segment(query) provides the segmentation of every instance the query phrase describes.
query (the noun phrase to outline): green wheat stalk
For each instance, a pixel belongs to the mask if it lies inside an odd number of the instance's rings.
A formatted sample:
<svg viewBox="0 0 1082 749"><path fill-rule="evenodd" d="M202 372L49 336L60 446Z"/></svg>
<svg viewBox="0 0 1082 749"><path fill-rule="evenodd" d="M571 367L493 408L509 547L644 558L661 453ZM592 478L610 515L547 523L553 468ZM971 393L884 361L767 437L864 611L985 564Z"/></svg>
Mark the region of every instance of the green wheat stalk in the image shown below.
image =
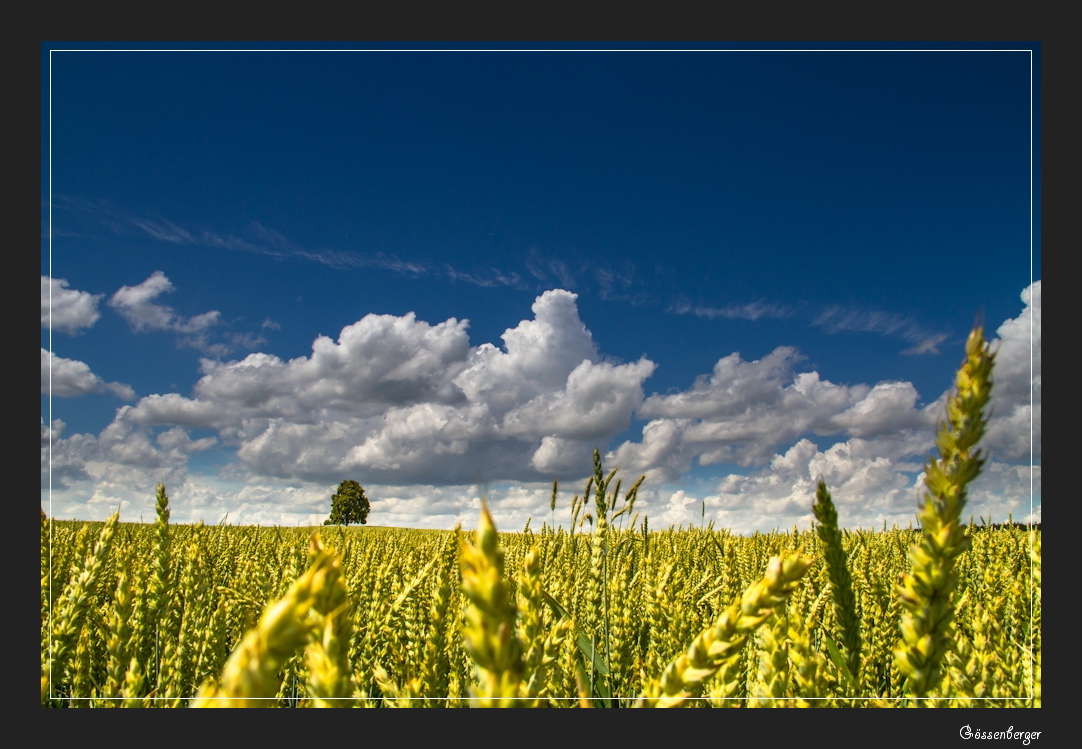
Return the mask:
<svg viewBox="0 0 1082 749"><path fill-rule="evenodd" d="M860 625L856 602L852 587L852 578L848 567L846 553L842 545L842 534L838 525L838 515L824 481L818 480L816 500L812 508L817 521L816 532L823 546L841 641L845 649L846 657L845 662L853 684L860 684L861 651L862 647Z"/></svg>

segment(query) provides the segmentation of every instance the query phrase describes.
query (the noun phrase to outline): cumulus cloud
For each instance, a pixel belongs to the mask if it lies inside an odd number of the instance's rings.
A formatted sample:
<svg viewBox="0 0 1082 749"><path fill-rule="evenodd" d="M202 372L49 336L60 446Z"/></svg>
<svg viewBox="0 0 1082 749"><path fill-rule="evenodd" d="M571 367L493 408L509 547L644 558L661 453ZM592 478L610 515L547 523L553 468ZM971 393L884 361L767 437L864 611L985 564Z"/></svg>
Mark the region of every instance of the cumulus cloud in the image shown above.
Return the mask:
<svg viewBox="0 0 1082 749"><path fill-rule="evenodd" d="M504 420L505 431L509 434L533 434L548 432L553 436L581 441L598 440L628 428L631 415L643 398L642 382L654 372L655 364L644 357L634 364L616 365L585 360L568 375L562 389L543 393L507 414Z"/></svg>
<svg viewBox="0 0 1082 749"><path fill-rule="evenodd" d="M342 330L337 342L323 335L314 341L311 355L285 362L272 355L255 353L238 362L222 363L203 359L204 376L195 387L197 401L218 404L239 415L261 418L285 418L308 422L326 410L348 413L361 417L379 415L388 407L420 402L453 403L464 401L463 394L450 378L463 367L469 349L466 322L452 319L434 326L416 319L412 312L404 316L370 315Z"/></svg>
<svg viewBox="0 0 1082 749"><path fill-rule="evenodd" d="M591 444L585 442L552 436L545 436L538 447L530 458L530 464L539 474L566 475L573 475L586 473L589 469Z"/></svg>
<svg viewBox="0 0 1082 749"><path fill-rule="evenodd" d="M65 424L59 419L46 426L43 421L41 432L41 464L43 489L51 481L54 492L67 489L84 497L102 489L103 485L114 484L127 486L123 498L130 498L129 492L148 492L151 497L157 483L168 478L170 483L176 484L188 474L187 462L192 454L204 451L219 443L215 436L192 440L189 431L176 427L154 435L150 430L116 420L96 435L79 433L64 438Z"/></svg>
<svg viewBox="0 0 1082 749"><path fill-rule="evenodd" d="M135 394L132 388L126 384L115 382L105 382L91 371L90 367L85 362L59 357L43 348L41 348L41 393L54 395L67 398L108 391L125 400L135 399Z"/></svg>
<svg viewBox="0 0 1082 749"><path fill-rule="evenodd" d="M1000 522L1012 515L1015 522L1041 522L1041 499L1042 493L1041 466L1015 465L991 461L985 467L981 474L973 483L970 489L967 507L967 521L969 515L982 516Z"/></svg>
<svg viewBox="0 0 1082 749"><path fill-rule="evenodd" d="M796 524L807 527L817 478L821 477L830 488L843 525L854 527L905 526L914 521L918 499L923 491L923 461L935 452L934 429L943 412L947 391L929 406L917 408L917 394L910 383L880 383L873 388L859 388L845 394L852 402L822 422L804 421L811 431L826 425L820 433L843 432L852 437L822 450L805 437L783 451L774 453L766 467L744 474L729 474L705 499L708 517L736 531L787 527ZM994 392L987 433L981 444L989 458L981 475L971 485L966 513L989 518L1039 522L1041 515L1041 466L1010 464L1010 460L1040 457L1040 281L1022 291L1023 311L1000 326L991 347L997 351ZM659 415L693 416L697 409L692 404L700 400L703 414L739 413L740 395L753 402L784 403L791 353L777 351L757 364L758 371L742 389L739 373L747 365L735 358L717 367L713 378L701 378L690 391L644 403ZM666 478L673 479L685 472L697 451L688 438L711 419L669 418L650 422L640 444L625 443L609 457L630 462L638 471L656 465ZM681 494L680 502L667 505L663 516L669 524L694 523L693 500ZM827 386L824 392L833 392L835 409L846 401L842 394ZM807 411L783 409L799 422ZM729 457L739 457L739 450L729 450ZM746 428L745 437L757 432Z"/></svg>
<svg viewBox="0 0 1082 749"><path fill-rule="evenodd" d="M663 506L660 513L655 516L659 522L655 523L655 527L679 526L686 524L692 524L697 520L693 516L698 513L700 521L702 517L702 512L700 501L689 495L683 490L678 490L671 494Z"/></svg>
<svg viewBox="0 0 1082 749"><path fill-rule="evenodd" d="M531 317L504 332L501 345L470 345L467 321L453 318L433 325L410 315L369 315L343 329L336 339L317 337L310 354L287 361L262 352L231 362L201 360L202 376L190 394L153 394L118 410L115 422L98 435L63 436L60 422L42 431L67 498L80 486L104 501L120 497L122 476L152 494L155 481L168 474L191 494L185 511L217 518L226 510L234 522L322 522L330 492L344 476L363 477L371 496L380 498L382 523L447 527L477 511L476 483L499 482L497 521L506 528L521 527L529 516L547 517L552 477L577 481L589 472L592 448L603 449L637 417L647 420L639 440L627 440L605 456L606 466L619 466L628 480L648 472L650 484L685 481L696 465L728 464L725 477L702 491L679 485L641 490L639 509L650 514L652 525L698 523L704 501L708 518L739 532L809 523L816 476L827 479L845 525L907 524L913 517L923 461L934 448L934 429L946 394L924 406L911 382L838 385L800 368L803 356L785 345L753 362L731 353L684 391L645 397L644 384L656 369L653 361L618 362L605 359L580 317L574 293L553 289L535 298ZM1025 310L999 328L996 404L988 438L993 457L970 497L974 513L1030 515L1028 483L1039 485L1039 466L1013 466L1007 461L1028 454L1029 387L1014 380L1029 376L1031 322L1039 344L1039 283L1024 293ZM214 478L187 473L188 457L217 445L230 449L238 460ZM144 309L147 321L171 319L155 315L153 299L165 290L163 279L123 298L129 309ZM1035 367L1035 409L1039 409L1039 345ZM92 387L94 381L74 370L70 381ZM554 519L564 523L571 518L562 500ZM192 429L208 430L217 437L194 438Z"/></svg>
<svg viewBox="0 0 1082 749"><path fill-rule="evenodd" d="M653 480L672 481L690 469L695 453L693 446L684 442L684 435L693 422L689 419L657 419L649 422L642 428L642 438L640 442L626 441L606 456L606 462L618 465L632 473L650 473Z"/></svg>
<svg viewBox="0 0 1082 749"><path fill-rule="evenodd" d="M1040 461L1041 455L1041 281L1037 280L1020 294L1024 307L1019 316L1006 321L996 330L997 338L991 341L996 353L993 395L989 428L983 443L986 449L998 457L1006 459L1029 458L1032 452L1033 461Z"/></svg>
<svg viewBox="0 0 1082 749"><path fill-rule="evenodd" d="M858 401L841 413L831 419L831 424L835 425L839 430L858 437L867 437L895 432L905 429L921 429L934 427L938 410L934 406L922 409L917 406L919 394L910 382L881 382L868 391Z"/></svg>
<svg viewBox="0 0 1082 749"><path fill-rule="evenodd" d="M163 294L173 291L174 287L167 277L160 271L155 271L151 276L137 286L124 286L111 297L108 304L118 312L131 326L134 331L170 331L197 336L201 335L210 327L219 323L221 314L215 310L187 318L177 315L171 307L159 304L155 300Z"/></svg>
<svg viewBox="0 0 1082 749"><path fill-rule="evenodd" d="M718 361L711 376L700 376L688 390L668 395L655 395L645 399L638 415L654 419L644 428L642 442L627 441L610 454L610 459L637 472L654 471L664 480L672 480L690 468L693 459L704 465L720 463L761 464L769 460L779 446L790 443L808 433L824 435L842 433L861 438L934 423L928 410L917 408L917 391L908 383L880 383L872 389L865 385L838 385L821 379L816 372L797 373L794 368L803 358L793 347L779 347L759 361L745 362L737 352Z"/></svg>
<svg viewBox="0 0 1082 749"><path fill-rule="evenodd" d="M758 361L745 362L737 352L717 361L712 375L699 377L687 391L647 397L637 415L650 419L639 441L628 440L611 452L608 459L635 472L648 472L661 481L674 481L697 462L701 465L731 463L753 466L777 460L778 450L808 435L840 435L889 448L893 459L909 465L920 463L943 411L947 392L932 403L921 407L918 391L909 382L881 382L875 385L837 385L821 379L817 373L795 371L803 356L793 347L780 347ZM1021 294L1025 306L1018 318L1006 321L998 330L994 397L984 447L999 461L1029 457L1031 445L1035 459L1040 457L1040 281ZM837 313L831 319L835 330L875 330L916 335L908 320ZM1032 360L1033 401L1031 406L1029 385Z"/></svg>
<svg viewBox="0 0 1082 749"><path fill-rule="evenodd" d="M564 384L568 375L584 361L598 362L599 355L591 334L579 318L576 302L577 295L563 290L550 290L538 297L532 306L534 320L523 320L519 325L503 333L504 351L490 344L484 344L471 351L467 367L455 380L471 400L484 398L501 416L515 406L545 391L552 391Z"/></svg>
<svg viewBox="0 0 1082 749"><path fill-rule="evenodd" d="M555 289L538 296L532 307L533 317L504 332L502 349L490 344L470 347L466 321L452 319L433 325L414 316L369 315L342 330L337 340L319 336L313 343L311 355L287 361L259 352L233 362L202 361L203 374L190 397L173 394L149 396L118 413L118 421L147 427L176 426L217 430L223 441L236 446L238 458L257 475L318 481L356 471L380 481L451 485L494 480L541 480L589 469L589 453L629 426L643 399L643 383L656 368L649 359L622 364L603 360L578 313L575 293Z"/></svg>
<svg viewBox="0 0 1082 749"><path fill-rule="evenodd" d="M154 394L144 397L134 406L127 406L118 411L117 419L146 426L176 425L189 428L217 428L231 422L231 416L217 409L213 403L192 400L174 393L162 394Z"/></svg>
<svg viewBox="0 0 1082 749"><path fill-rule="evenodd" d="M103 519L120 507L124 520L153 519L156 484L164 481L170 500L172 523L195 522L293 526L302 525L320 526L326 517L337 481L315 482L260 475L237 463L217 476L190 471L187 466L189 456L216 446L216 438L193 439L187 429L172 428L153 437L145 429L114 428L100 435L76 434L64 438L65 424L58 419L48 426L42 423L42 488L49 487L51 458L51 490L47 496L47 511L51 516ZM466 527L476 527L480 509L480 489L475 485L385 484L363 480L376 514L369 522L377 525L452 529L459 521ZM544 486L494 485L489 496L489 507L499 527L506 530L520 530L532 516L535 530L548 515L551 482ZM566 525L570 519L570 497L562 497L555 516ZM545 517L538 510L544 506Z"/></svg>
<svg viewBox="0 0 1082 749"><path fill-rule="evenodd" d="M914 524L919 500L923 492L923 473L914 473L915 463L897 460L897 452L876 441L847 440L820 451L810 440L802 439L783 453L776 454L766 468L746 474L730 474L718 483L714 492L704 496L707 520L742 533L773 528L810 527L812 520L811 510L818 479L824 479L839 513L839 523L846 527L879 528ZM1040 519L1040 467L1016 466L990 461L970 488L965 518L981 516L1003 520L1011 513L1016 520ZM683 512L673 506L665 516L667 525L698 522L698 499L685 497Z"/></svg>
<svg viewBox="0 0 1082 749"><path fill-rule="evenodd" d="M93 295L87 292L68 288L68 281L64 279L55 279L41 275L41 326L73 335L77 335L84 329L93 326L100 316L97 306L103 295Z"/></svg>

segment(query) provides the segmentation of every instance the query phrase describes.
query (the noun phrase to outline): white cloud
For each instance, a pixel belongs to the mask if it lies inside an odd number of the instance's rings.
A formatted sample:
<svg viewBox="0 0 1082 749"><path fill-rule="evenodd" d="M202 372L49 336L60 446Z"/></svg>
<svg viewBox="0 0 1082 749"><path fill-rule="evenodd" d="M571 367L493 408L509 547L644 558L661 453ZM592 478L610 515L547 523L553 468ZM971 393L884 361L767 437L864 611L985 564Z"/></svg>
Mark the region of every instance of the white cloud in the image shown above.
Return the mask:
<svg viewBox="0 0 1082 749"><path fill-rule="evenodd" d="M656 517L658 527L677 526L687 524L694 524L696 520L702 520L702 508L699 500L694 497L688 496L684 490L678 490L671 495L660 515ZM692 517L698 514L698 518Z"/></svg>
<svg viewBox="0 0 1082 749"><path fill-rule="evenodd" d="M570 373L584 361L598 362L599 356L591 335L579 317L575 301L578 295L562 290L550 290L538 297L532 306L535 319L522 321L518 326L503 333L505 352L488 343L472 350L466 367L454 381L472 401L484 400L499 416L541 393L554 391L562 387Z"/></svg>
<svg viewBox="0 0 1082 749"><path fill-rule="evenodd" d="M670 307L669 311L678 314L692 314L696 316L709 319L722 318L754 321L763 318L783 318L791 315L793 311L785 306L761 301L742 304L731 304L723 308L718 308L692 304L686 301L679 302Z"/></svg>
<svg viewBox="0 0 1082 749"><path fill-rule="evenodd" d="M195 387L198 400L213 402L238 415L265 418L281 417L307 421L317 417L323 408L364 417L379 414L388 406L418 402L462 402L462 392L450 381L454 373L462 369L469 349L466 321L449 320L432 327L410 313L404 316L370 315L342 330L337 343L322 335L313 342L311 357L301 357L285 362L272 355L255 353L238 362L222 363L203 360L204 376Z"/></svg>
<svg viewBox="0 0 1082 749"><path fill-rule="evenodd" d="M1041 522L1042 477L1041 466L1021 466L995 462L989 462L970 488L966 514L967 523L970 515L982 515L986 520L993 517L995 522L1004 522L1010 514L1015 522Z"/></svg>
<svg viewBox="0 0 1082 749"><path fill-rule="evenodd" d="M650 513L654 525L698 523L703 499L708 517L739 532L809 523L815 476L827 479L845 525L907 524L914 516L921 463L934 447L934 422L942 412L944 396L924 407L911 383L838 385L796 368L803 357L792 347L780 347L756 362L728 355L685 391L644 398L643 386L656 367L647 359L622 364L604 359L578 314L575 294L555 289L535 298L533 317L504 332L503 345L470 346L467 321L423 322L414 316L370 315L344 328L336 340L322 336L313 341L311 354L287 361L259 352L233 362L201 361L203 375L188 398L175 393L151 395L118 410L116 421L99 435L60 436L62 423L52 427L55 476L101 501L138 501L120 490L122 476L152 499L154 483L167 474L188 492L186 511L215 520L228 511L233 522L319 522L326 515L329 494L343 477L357 477L382 504L381 524L452 527L454 519L477 511L474 483L507 482L497 493L500 527L521 527L527 517L546 518L552 477L578 481L589 472L592 447L604 448L638 416L649 419L638 441L626 441L604 458L629 481L646 472L652 485L686 479L694 464L738 463L755 469L730 475L699 495L685 485L642 490L637 510ZM1035 321L1039 343L1039 285L1034 285L1019 318L1001 325L995 409L987 442L996 449L970 500L975 513L1028 510L1028 471L999 461L1022 455L1028 445L1029 389L1013 381L1029 371L1029 320ZM222 443L239 458L216 478L188 475L188 457ZM163 278L125 301L140 310L164 289ZM191 438L192 428L213 429L218 437ZM840 436L821 450L809 437ZM89 368L69 380L91 387ZM570 520L563 498L555 519Z"/></svg>
<svg viewBox="0 0 1082 749"><path fill-rule="evenodd" d="M585 442L552 436L544 436L540 445L530 458L530 464L539 474L568 475L584 474L589 471L591 463L590 453L591 445Z"/></svg>
<svg viewBox="0 0 1082 749"><path fill-rule="evenodd" d="M178 427L174 427L158 434L155 440L162 449L167 451L166 459L171 461L180 462L186 460L188 455L206 450L218 443L218 439L214 437L207 437L196 440L192 440L187 430Z"/></svg>
<svg viewBox="0 0 1082 749"><path fill-rule="evenodd" d="M1037 402L1031 410L1028 404L1013 406L1007 413L1000 415L993 410L989 425L981 444L983 450L994 456L1004 459L1028 459L1032 456L1033 461L1037 462L1041 461L1041 405Z"/></svg>
<svg viewBox="0 0 1082 749"><path fill-rule="evenodd" d="M175 484L188 473L187 463L191 454L205 450L218 443L215 437L192 440L186 430L176 427L154 436L149 430L116 420L96 435L78 433L64 438L64 422L56 419L49 428L42 424L41 466L43 487L47 484L51 472L54 491L68 489L86 496L110 483L128 486L127 492L138 492L149 489L151 496L158 481L168 478Z"/></svg>
<svg viewBox="0 0 1082 749"><path fill-rule="evenodd" d="M103 295L93 295L87 292L69 289L67 279L55 279L41 275L41 326L73 335L77 335L84 329L93 326L100 316L97 306Z"/></svg>
<svg viewBox="0 0 1082 749"><path fill-rule="evenodd" d="M157 451L164 460L138 466L115 463L103 458L100 442L90 435L76 435L54 446L52 505L45 508L52 516L103 519L120 507L122 520L152 519L155 515L154 501L157 482L164 481L170 499L171 523L219 523L293 526L302 525L319 526L327 518L337 481L321 483L279 479L257 475L242 468L227 478L193 473L173 461L168 449ZM451 529L460 521L466 530L477 526L480 507L476 485L456 486L378 484L364 479L363 485L373 507L369 525ZM550 483L536 486L498 485L486 491L491 512L500 530L521 530L532 515L535 531L550 518L548 503L552 487ZM185 432L173 430L155 441L205 450L201 440L191 440ZM570 493L562 491L555 515L566 527L570 518ZM56 422L51 430L43 427L43 448L48 432L58 439L64 424ZM72 459L80 466L72 471Z"/></svg>
<svg viewBox="0 0 1082 749"><path fill-rule="evenodd" d="M162 394L153 394L143 398L134 406L127 406L118 411L117 419L146 426L177 425L189 428L222 428L233 422L234 417L218 408L214 403L189 399L174 393Z"/></svg>
<svg viewBox="0 0 1082 749"><path fill-rule="evenodd" d="M938 344L947 338L945 334L928 330L909 317L877 310L860 310L844 308L836 305L825 309L817 315L811 324L824 328L828 333L853 332L869 332L896 337L912 342L914 346L901 352L906 355L933 354L938 353Z"/></svg>
<svg viewBox="0 0 1082 749"><path fill-rule="evenodd" d="M903 350L900 354L907 355L940 354L938 347L947 337L946 334L937 334L920 341L914 346L908 349Z"/></svg>
<svg viewBox="0 0 1082 749"><path fill-rule="evenodd" d="M714 494L705 497L707 520L714 519L716 525L742 533L773 528L810 527L813 517L811 511L818 477L825 481L839 514L839 523L846 527L878 528L914 524L923 485L923 473L913 475L913 463L900 463L881 450L882 446L857 439L837 443L822 451L807 439L798 442L786 451L775 455L767 468L744 475L732 474L719 481ZM1030 514L1030 476L1034 477L1035 519L1039 520L1040 496L1040 468L989 462L980 477L971 485L964 520L981 515L1005 522L1008 513L1013 513L1015 520L1022 520ZM665 524L697 523L695 499L684 502L689 509L682 513L668 512Z"/></svg>
<svg viewBox="0 0 1082 749"><path fill-rule="evenodd" d="M41 393L67 398L108 391L125 400L135 399L135 394L132 388L126 384L115 382L106 383L91 371L87 364L80 361L59 357L42 348L41 353Z"/></svg>
<svg viewBox="0 0 1082 749"><path fill-rule="evenodd" d="M155 271L147 280L134 287L124 286L113 295L108 303L122 315L136 331L147 330L169 330L176 320L176 315L170 308L154 303L153 300L162 294L173 290L173 285L161 271Z"/></svg>
<svg viewBox="0 0 1082 749"><path fill-rule="evenodd" d="M919 395L914 386L907 382L880 382L857 402L830 421L840 429L856 437L868 437L909 428L925 428L934 429L936 418L941 409L927 408L921 409L917 407Z"/></svg>
<svg viewBox="0 0 1082 749"><path fill-rule="evenodd" d="M689 469L694 453L690 446L684 445L683 436L692 421L685 419L655 419L643 426L641 442L626 441L606 456L606 462L620 467L632 473L642 473L649 472L654 480L665 481L675 480Z"/></svg>
<svg viewBox="0 0 1082 749"><path fill-rule="evenodd" d="M667 396L654 395L646 399L640 411L641 416L675 418L688 417L706 420L735 416L751 408L778 405L784 384L791 379L794 365L804 357L791 347L779 347L759 361L744 362L738 352L717 361L711 376L699 376L690 390Z"/></svg>
<svg viewBox="0 0 1082 749"><path fill-rule="evenodd" d="M143 282L135 286L124 286L115 293L108 302L132 327L136 331L151 331L155 330L170 331L195 336L189 341L194 344L198 343L201 335L210 327L219 323L221 313L213 311L187 318L177 315L172 308L155 302L160 295L175 290L172 284L162 271L156 271Z"/></svg>
<svg viewBox="0 0 1082 749"><path fill-rule="evenodd" d="M1018 317L1005 321L997 330L997 338L992 341L993 348L997 351L993 376L993 393L989 428L983 442L985 448L998 458L1015 459L1028 458L1032 447L1033 460L1039 461L1041 456L1041 281L1038 280L1022 292L1021 298L1025 305Z"/></svg>
<svg viewBox="0 0 1082 749"><path fill-rule="evenodd" d="M874 444L880 449L889 449L891 460L908 466L919 465L933 445L934 431L945 407L946 391L933 403L920 407L918 391L909 382L881 382L870 388L866 385L840 386L820 379L817 372L796 373L795 366L804 358L793 347L780 347L758 361L744 362L737 352L718 360L712 375L699 377L688 391L647 397L637 415L653 419L644 427L641 440L625 442L610 453L606 459L636 472L647 471L657 480L673 481L686 472L695 460L702 465L725 463L760 465L775 459L776 451L807 435L847 435L851 445ZM1031 443L1037 460L1040 455L1040 285L1039 281L1022 293L1025 308L1018 318L1003 323L998 332L994 395L984 447L998 460L1028 458ZM836 328L905 332L909 323L901 318L843 316L839 311ZM1033 343L1033 437L1030 433L1029 375L1031 335Z"/></svg>
<svg viewBox="0 0 1082 749"><path fill-rule="evenodd" d="M507 414L504 420L504 429L507 434L532 434L547 433L553 436L581 441L600 440L625 429L630 425L631 414L643 400L642 382L656 369L654 363L644 358L633 364L619 365L595 363L585 360L568 375L562 389L541 394Z"/></svg>
<svg viewBox="0 0 1082 749"><path fill-rule="evenodd" d="M800 438L805 433L827 434L847 432L855 436L896 429L919 422L921 417L912 407L916 397L910 386L884 384L872 389L864 385L840 386L820 379L816 372L794 373L794 367L803 357L793 347L779 347L759 361L745 362L737 352L717 361L712 376L700 376L689 390L665 396L655 395L645 399L638 415L655 419L644 428L642 443L625 442L609 458L620 464L634 466L634 471L659 471L664 480L674 480L697 457L699 464L738 463L746 465L765 462L780 445Z"/></svg>
<svg viewBox="0 0 1082 749"><path fill-rule="evenodd" d="M259 352L235 362L202 361L203 374L190 399L176 394L152 395L118 413L118 421L150 427L171 425L217 429L223 442L236 446L238 458L258 476L319 481L354 471L381 481L451 484L496 480L539 480L588 468L592 447L604 447L612 436L628 427L643 398L643 382L656 368L648 359L626 364L602 361L590 334L579 317L573 293L555 289L538 296L533 305L534 316L503 333L504 349L487 344L471 349L466 331L469 322L451 319L433 326L413 316L369 315L342 330L337 341L321 336L314 341L311 355L287 361Z"/></svg>

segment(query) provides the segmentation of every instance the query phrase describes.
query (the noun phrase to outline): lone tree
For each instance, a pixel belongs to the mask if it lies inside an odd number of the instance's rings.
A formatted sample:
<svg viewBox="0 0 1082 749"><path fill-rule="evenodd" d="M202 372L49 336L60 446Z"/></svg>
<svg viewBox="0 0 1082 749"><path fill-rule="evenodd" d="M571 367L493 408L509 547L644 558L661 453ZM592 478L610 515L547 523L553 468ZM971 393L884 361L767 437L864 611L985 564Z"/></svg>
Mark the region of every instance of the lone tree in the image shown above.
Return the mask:
<svg viewBox="0 0 1082 749"><path fill-rule="evenodd" d="M355 523L366 524L368 515L370 511L370 503L359 483L353 480L346 480L341 483L332 498L331 514L329 519L324 522L325 525L347 525Z"/></svg>

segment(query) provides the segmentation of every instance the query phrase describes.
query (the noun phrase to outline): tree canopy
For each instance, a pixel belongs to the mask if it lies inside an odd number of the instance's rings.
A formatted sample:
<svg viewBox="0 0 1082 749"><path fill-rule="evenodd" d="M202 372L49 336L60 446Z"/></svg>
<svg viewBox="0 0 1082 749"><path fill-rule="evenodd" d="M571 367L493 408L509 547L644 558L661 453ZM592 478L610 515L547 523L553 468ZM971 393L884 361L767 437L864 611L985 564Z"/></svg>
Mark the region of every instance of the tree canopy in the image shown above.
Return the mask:
<svg viewBox="0 0 1082 749"><path fill-rule="evenodd" d="M323 523L327 525L347 525L355 523L366 524L368 515L370 511L370 502L360 484L353 480L346 480L341 483L331 499L331 511L330 518Z"/></svg>

